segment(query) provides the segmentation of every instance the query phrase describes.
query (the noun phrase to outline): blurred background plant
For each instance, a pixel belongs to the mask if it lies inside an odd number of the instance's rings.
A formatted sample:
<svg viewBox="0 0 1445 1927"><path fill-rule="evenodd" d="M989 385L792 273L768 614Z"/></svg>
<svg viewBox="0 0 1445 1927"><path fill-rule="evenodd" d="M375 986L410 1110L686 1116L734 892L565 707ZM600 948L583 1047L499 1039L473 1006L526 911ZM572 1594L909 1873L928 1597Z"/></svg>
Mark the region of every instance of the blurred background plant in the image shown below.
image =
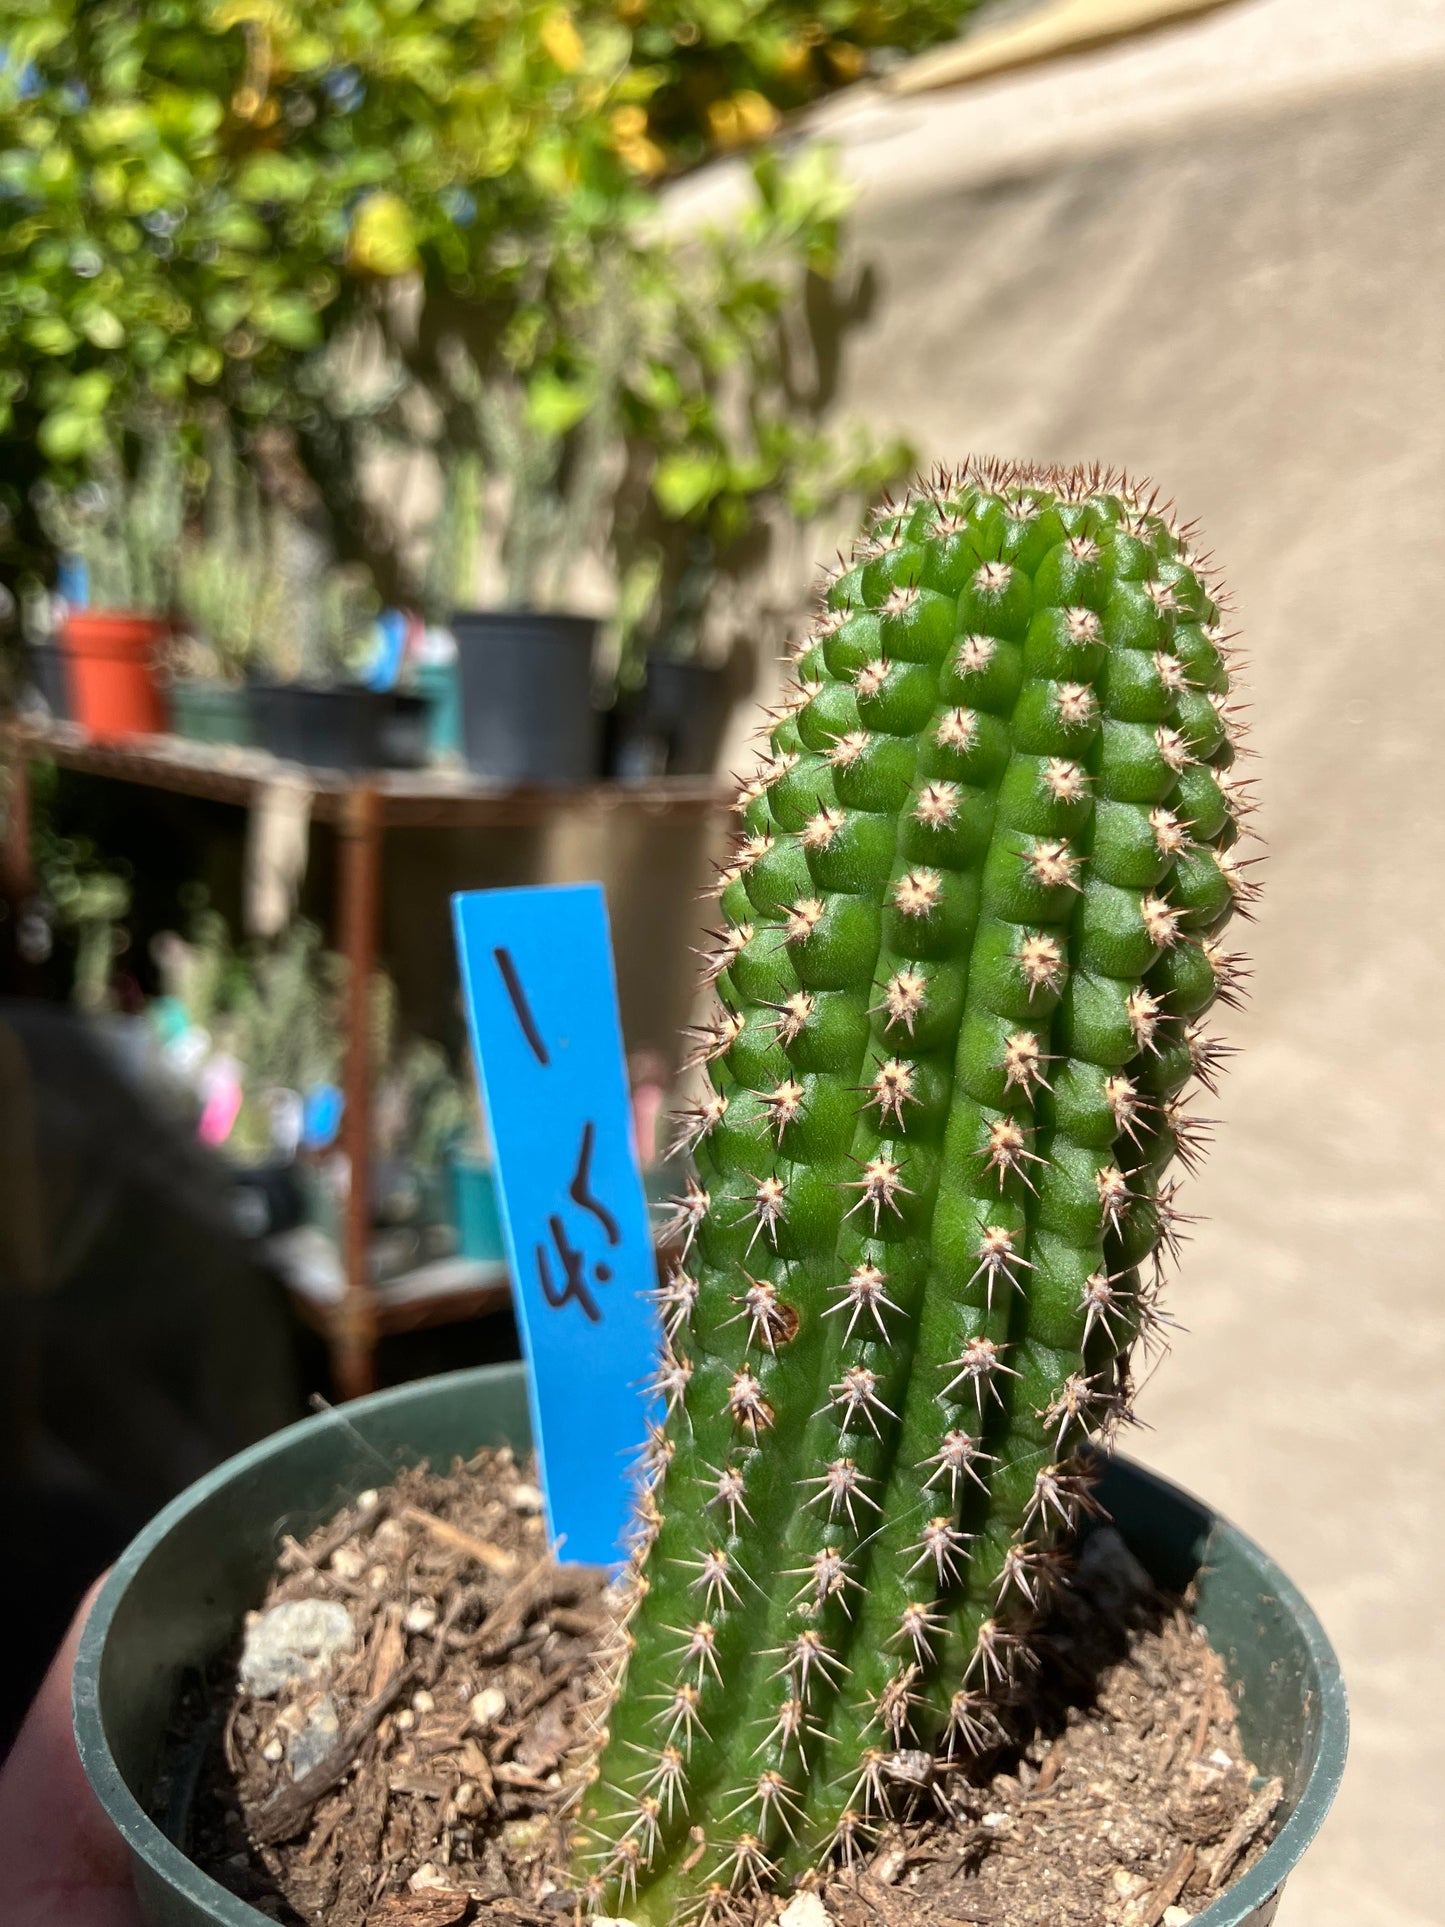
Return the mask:
<svg viewBox="0 0 1445 1927"><path fill-rule="evenodd" d="M156 940L165 990L152 1015L173 1067L202 1103L220 1064L236 1081L235 1119L220 1141L231 1160L244 1166L290 1161L301 1148L319 1155L333 1148L339 1135L345 1050L347 962L327 947L320 927L300 917L273 940L236 945L226 920L200 890L193 894L184 937L170 930ZM449 1153L476 1128L477 1102L441 1045L405 1030L395 984L385 970L373 973L368 1002L368 1043L373 1083L373 1146L391 1194L405 1194L413 1207L421 1190L439 1190Z"/></svg>
<svg viewBox="0 0 1445 1927"><path fill-rule="evenodd" d="M104 856L91 836L63 833L55 825L52 803L59 772L51 764L37 768L32 783L32 856L36 888L35 898L17 907L15 939L22 960L33 969L47 965L58 989L66 987L71 1003L93 1015L112 1007L112 978L115 962L130 942L125 922L133 905L129 865Z"/></svg>
<svg viewBox="0 0 1445 1927"><path fill-rule="evenodd" d="M93 608L156 616L166 616L173 607L186 501L181 451L173 422L152 421L146 428L132 475L118 445L106 439L87 454L88 479L68 490L47 479L38 486L34 495L41 523L59 558L71 568L73 590Z"/></svg>
<svg viewBox="0 0 1445 1927"><path fill-rule="evenodd" d="M560 599L552 539L604 519L608 484L645 475L662 522L707 522L709 543L771 491L820 496L839 478L871 479L878 452L826 444L778 385L770 412L733 414L719 404L727 371L757 373L780 316L833 271L843 202L817 155L759 169L757 207L741 229L688 249L657 230L655 182L710 151L765 140L782 110L859 73L871 48L910 47L950 30L962 8L839 4L823 19L801 7L768 7L746 16L723 4L577 9L513 0L472 11L443 0L340 0L295 11L266 0L174 0L141 10L116 0L12 0L0 77L0 379L0 490L12 577L44 551L30 499L36 480L74 481L149 409L221 408L242 431L284 428L323 501L337 555L372 561L383 593L394 600L418 587L386 490L366 486L381 453L433 439L427 403L442 409L437 455L480 448L489 485L505 498L504 594L509 601Z"/></svg>
<svg viewBox="0 0 1445 1927"><path fill-rule="evenodd" d="M279 553L279 509L268 513L253 475L240 464L228 422L212 419L205 432L205 476L200 507L180 544L177 563L176 604L178 631L174 662L181 673L236 684L257 663L269 639L281 630L286 610L286 580Z"/></svg>
<svg viewBox="0 0 1445 1927"><path fill-rule="evenodd" d="M625 683L645 639L688 654L730 564L755 566L775 511L804 533L829 510L855 517L860 506L908 468L913 452L903 441L880 441L857 428L826 434L819 425L837 372L821 340L835 337L867 302L865 276L844 287L839 255L847 198L825 149L811 146L785 161L768 149L751 164L752 199L736 224L677 239L659 233L629 200L618 203L608 224L576 236L547 287L543 262L532 262L538 291L491 336L467 306L432 300L414 334L397 331L391 348L434 403L442 426L434 444L451 485L438 523L436 586L446 579L457 605L476 598L478 559L490 552L499 600L511 608L568 608L585 599L599 557L607 562Z"/></svg>
<svg viewBox="0 0 1445 1927"><path fill-rule="evenodd" d="M344 961L326 949L320 929L298 918L272 944L255 946L230 972L230 993L224 1008L212 1014L212 1042L239 1066L242 1099L232 1130L224 1141L229 1155L242 1163L264 1163L277 1156L278 1100L283 1093L295 1093L298 1101L321 1086L336 1086L341 1073L344 1050Z"/></svg>
<svg viewBox="0 0 1445 1927"><path fill-rule="evenodd" d="M696 654L722 608L747 608L738 591L741 575L757 573L778 537L811 552L821 520L855 523L864 506L913 467L914 451L905 439L879 439L857 425L826 433L820 425L836 391L838 342L866 311L871 292L868 271L845 272L841 251L848 199L827 149L812 145L785 161L769 148L753 158L754 200L732 228L710 230L688 249L683 273L658 263L648 291L661 351L649 362L641 395L631 394L625 420L627 471L614 499L610 543L620 587L617 622L622 686L636 684L645 648L688 660Z"/></svg>

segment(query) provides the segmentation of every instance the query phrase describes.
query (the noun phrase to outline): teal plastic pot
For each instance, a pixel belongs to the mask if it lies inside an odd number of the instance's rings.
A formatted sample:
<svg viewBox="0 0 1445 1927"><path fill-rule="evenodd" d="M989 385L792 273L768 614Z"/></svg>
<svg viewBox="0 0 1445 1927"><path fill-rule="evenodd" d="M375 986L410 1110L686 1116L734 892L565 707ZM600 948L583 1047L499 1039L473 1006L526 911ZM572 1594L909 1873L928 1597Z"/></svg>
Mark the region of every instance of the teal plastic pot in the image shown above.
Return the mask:
<svg viewBox="0 0 1445 1927"><path fill-rule="evenodd" d="M459 1256L474 1261L497 1261L505 1258L505 1243L494 1171L491 1166L471 1157L456 1155L449 1162L452 1220L456 1230Z"/></svg>
<svg viewBox="0 0 1445 1927"><path fill-rule="evenodd" d="M129 1846L143 1915L153 1927L265 1927L267 1918L210 1880L147 1814L168 1721L184 1678L233 1642L244 1611L260 1603L281 1534L302 1538L360 1492L420 1458L443 1464L499 1441L527 1448L529 1429L523 1368L513 1363L449 1375L377 1394L295 1425L232 1459L182 1494L145 1529L116 1563L85 1628L75 1668L74 1709L80 1758L101 1803ZM1337 1660L1307 1603L1266 1555L1232 1526L1178 1488L1121 1459L1110 1466L1100 1495L1131 1548L1160 1584L1176 1590L1198 1576L1200 1618L1238 1690L1239 1721L1245 1744L1261 1771L1282 1778L1288 1818L1258 1864L1196 1918L1196 1927L1266 1927L1284 1881L1322 1823L1339 1783L1347 1747L1347 1712Z"/></svg>
<svg viewBox="0 0 1445 1927"><path fill-rule="evenodd" d="M248 687L208 680L176 678L169 683L170 720L173 732L190 740L214 744L254 746L256 739Z"/></svg>
<svg viewBox="0 0 1445 1927"><path fill-rule="evenodd" d="M414 672L413 690L428 703L427 732L429 755L436 761L460 758L463 753L462 707L460 673L457 662L454 658L446 661L418 664Z"/></svg>

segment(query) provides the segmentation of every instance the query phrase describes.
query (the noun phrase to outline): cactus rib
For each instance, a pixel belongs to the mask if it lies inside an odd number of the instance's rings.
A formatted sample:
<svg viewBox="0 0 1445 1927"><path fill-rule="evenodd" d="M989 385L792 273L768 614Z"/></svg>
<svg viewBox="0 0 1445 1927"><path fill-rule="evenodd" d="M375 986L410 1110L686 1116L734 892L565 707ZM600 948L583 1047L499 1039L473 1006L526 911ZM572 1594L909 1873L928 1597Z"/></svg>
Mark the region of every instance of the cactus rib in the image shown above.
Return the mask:
<svg viewBox="0 0 1445 1927"><path fill-rule="evenodd" d="M925 1753L977 1750L1020 1663L1064 1533L1088 1499L1080 1448L1127 1415L1132 1349L1157 1327L1159 1267L1181 1233L1171 1162L1193 1163L1201 1144L1179 1092L1217 1063L1198 1021L1216 995L1237 996L1241 971L1217 936L1253 887L1236 848L1241 807L1218 597L1190 543L1152 492L1105 473L976 464L936 476L882 514L830 583L756 773L741 790L742 838L720 881L722 921L708 966L718 1005L695 1039L708 1085L683 1122L697 1167L675 1216L682 1259L658 1294L667 1338L654 1385L669 1410L650 1440L625 1623L612 1662L600 1757L580 1802L579 1863L594 1901L651 1923L725 1910L731 1896L789 1882L867 1839Z"/></svg>

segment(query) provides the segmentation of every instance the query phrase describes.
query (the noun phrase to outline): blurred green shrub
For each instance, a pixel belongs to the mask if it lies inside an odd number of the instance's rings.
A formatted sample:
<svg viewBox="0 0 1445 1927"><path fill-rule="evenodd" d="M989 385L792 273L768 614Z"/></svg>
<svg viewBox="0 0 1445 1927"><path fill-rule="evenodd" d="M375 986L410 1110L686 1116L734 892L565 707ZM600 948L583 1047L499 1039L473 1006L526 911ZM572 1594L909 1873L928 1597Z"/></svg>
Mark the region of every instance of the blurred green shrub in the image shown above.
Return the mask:
<svg viewBox="0 0 1445 1927"><path fill-rule="evenodd" d="M970 0L904 6L837 0L823 13L790 4L687 0L663 8L442 0L154 0L8 0L0 36L0 504L20 533L38 474L78 475L141 410L218 399L240 425L286 421L339 529L343 553L378 555L385 587L398 532L361 490L364 459L379 443L417 438L417 385L444 408L441 453L479 442L489 470L509 482L517 525L508 538L509 595L534 595L559 495L597 494L595 453L621 435L665 519L733 521L759 488L814 496L874 463L873 450L838 449L781 409L733 424L717 399L726 368L750 377L780 314L798 303L801 277L831 274L844 199L821 157L759 162L756 202L738 230L688 250L657 231L653 182L710 151L765 140L781 110L859 71L868 48L914 46L948 31ZM357 379L365 323L387 350L386 375ZM468 368L480 384L485 416L466 393Z"/></svg>

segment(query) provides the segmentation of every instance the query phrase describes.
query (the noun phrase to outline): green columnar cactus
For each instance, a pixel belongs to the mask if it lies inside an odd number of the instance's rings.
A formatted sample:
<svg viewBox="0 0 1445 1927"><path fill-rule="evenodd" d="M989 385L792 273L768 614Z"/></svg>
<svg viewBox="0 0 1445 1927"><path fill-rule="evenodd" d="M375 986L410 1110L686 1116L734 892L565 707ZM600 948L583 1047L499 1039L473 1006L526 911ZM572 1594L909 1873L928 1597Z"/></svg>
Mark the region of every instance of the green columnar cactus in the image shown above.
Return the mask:
<svg viewBox="0 0 1445 1927"><path fill-rule="evenodd" d="M710 1083L688 1118L698 1169L678 1212L685 1257L659 1293L669 1340L655 1382L669 1409L648 1450L649 1476L599 1762L579 1802L579 1864L596 1902L652 1923L725 1911L730 1895L787 1881L855 1849L936 1754L985 1745L1088 1483L1080 1449L1127 1413L1132 1349L1157 1326L1158 1267L1181 1233L1171 1162L1192 1163L1201 1143L1179 1093L1219 1064L1198 1019L1241 975L1217 934L1251 888L1235 848L1241 810L1219 607L1191 540L1149 492L1102 473L982 465L939 476L883 515L830 584L758 771L740 795L745 836L723 879L713 974L719 1006L697 1041Z"/></svg>

